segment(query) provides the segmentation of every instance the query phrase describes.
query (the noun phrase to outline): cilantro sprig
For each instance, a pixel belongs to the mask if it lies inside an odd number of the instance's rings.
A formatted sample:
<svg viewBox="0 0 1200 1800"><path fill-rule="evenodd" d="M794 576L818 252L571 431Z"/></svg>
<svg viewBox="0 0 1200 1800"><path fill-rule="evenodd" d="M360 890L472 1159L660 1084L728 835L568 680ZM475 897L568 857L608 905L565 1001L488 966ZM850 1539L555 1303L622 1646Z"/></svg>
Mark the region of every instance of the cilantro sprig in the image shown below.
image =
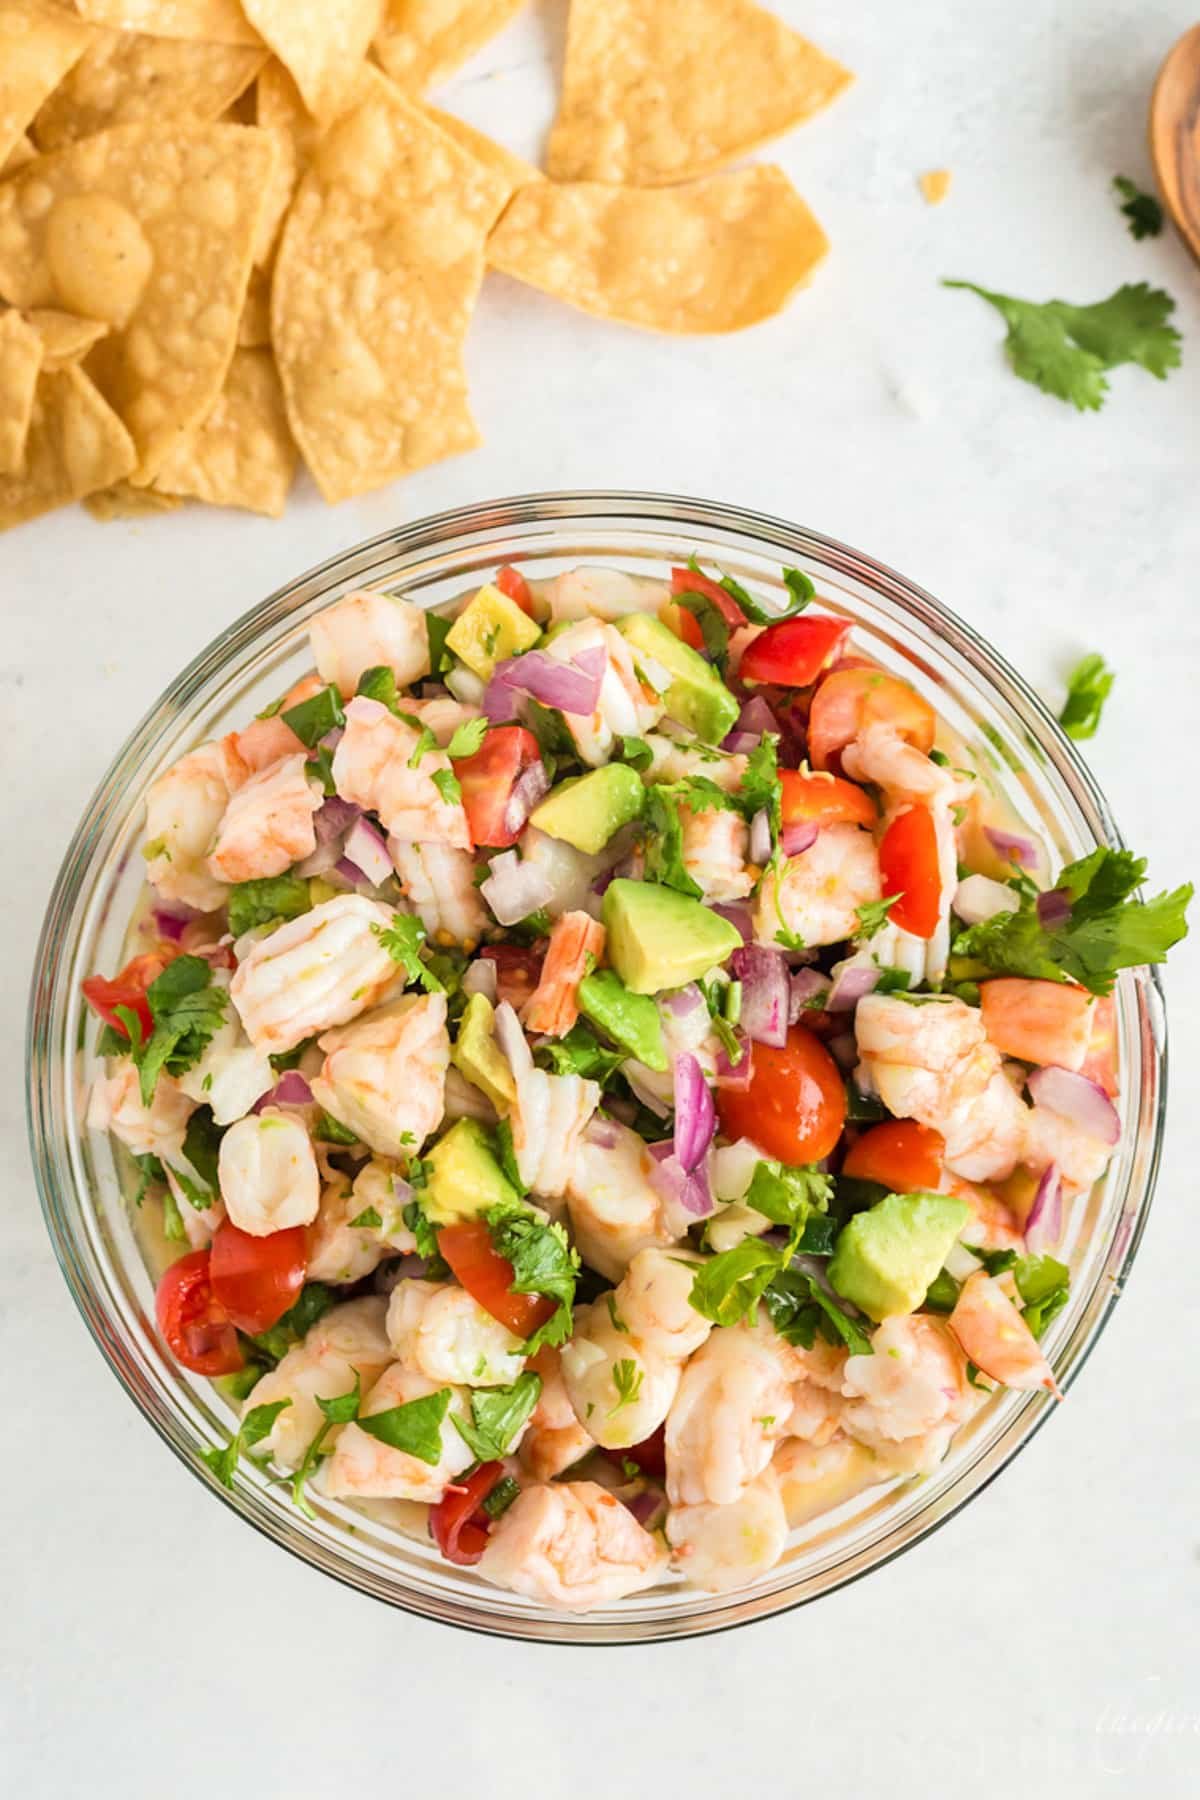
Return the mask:
<svg viewBox="0 0 1200 1800"><path fill-rule="evenodd" d="M1134 181L1122 175L1113 177L1112 187L1122 203L1119 209L1126 220L1130 235L1136 240L1159 236L1163 230L1164 216L1161 204L1155 196L1140 189Z"/></svg>
<svg viewBox="0 0 1200 1800"><path fill-rule="evenodd" d="M532 1355L544 1344L558 1346L571 1337L574 1299L580 1260L561 1223L546 1224L522 1205L501 1205L490 1208L484 1216L495 1251L512 1263L514 1275L510 1291L543 1296L554 1301L556 1309L525 1343L525 1354Z"/></svg>
<svg viewBox="0 0 1200 1800"><path fill-rule="evenodd" d="M292 1403L286 1399L252 1408L244 1417L237 1431L226 1446L220 1449L204 1450L199 1452L201 1458L223 1486L230 1490L234 1488L234 1475L243 1451L254 1447L269 1435L279 1414Z"/></svg>
<svg viewBox="0 0 1200 1800"><path fill-rule="evenodd" d="M186 955L176 958L149 986L146 993L154 1028L148 1040L134 1044L131 1055L138 1068L141 1098L144 1106L151 1106L160 1073L179 1077L198 1062L211 1039L223 1025L229 994L213 983L211 966L201 957Z"/></svg>
<svg viewBox="0 0 1200 1800"><path fill-rule="evenodd" d="M1066 699L1059 715L1059 722L1066 734L1077 741L1087 740L1094 736L1099 725L1103 707L1115 682L1115 675L1099 653L1092 653L1082 659L1070 675Z"/></svg>
<svg viewBox="0 0 1200 1800"><path fill-rule="evenodd" d="M498 1461L509 1452L537 1403L542 1389L542 1380L535 1372L527 1370L508 1388L473 1389L470 1396L471 1416L469 1420L453 1415L455 1428L479 1462Z"/></svg>
<svg viewBox="0 0 1200 1800"><path fill-rule="evenodd" d="M427 940L427 932L420 918L415 915L396 913L390 927L373 925L371 929L391 958L405 970L408 981L418 983L428 992L445 992L445 984L421 957L420 952Z"/></svg>

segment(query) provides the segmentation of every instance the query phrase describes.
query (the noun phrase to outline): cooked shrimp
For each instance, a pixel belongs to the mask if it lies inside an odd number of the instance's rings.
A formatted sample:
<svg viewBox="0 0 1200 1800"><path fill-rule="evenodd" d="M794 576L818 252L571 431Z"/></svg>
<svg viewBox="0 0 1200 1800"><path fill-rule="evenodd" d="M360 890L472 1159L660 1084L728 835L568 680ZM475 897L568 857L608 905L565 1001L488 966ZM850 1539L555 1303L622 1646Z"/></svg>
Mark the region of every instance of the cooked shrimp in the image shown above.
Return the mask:
<svg viewBox="0 0 1200 1800"><path fill-rule="evenodd" d="M431 941L443 946L458 945L472 952L478 945L491 921L475 884L476 864L472 853L440 843L411 843L391 836L387 845L402 889L424 926Z"/></svg>
<svg viewBox="0 0 1200 1800"><path fill-rule="evenodd" d="M165 1160L180 1156L188 1118L195 1109L195 1103L183 1093L175 1079L160 1073L149 1108L141 1100L139 1072L132 1062L122 1058L111 1075L96 1080L91 1092L86 1123L93 1129L110 1131L136 1156L153 1155Z"/></svg>
<svg viewBox="0 0 1200 1800"><path fill-rule="evenodd" d="M706 778L727 792L736 792L741 786L748 764L748 758L742 754L728 754L696 744L695 740L680 741L665 731L648 733L645 740L651 751L652 761L643 774L645 782L675 782L694 776Z"/></svg>
<svg viewBox="0 0 1200 1800"><path fill-rule="evenodd" d="M363 1165L355 1176L352 1189L355 1214L372 1208L380 1215L380 1226L369 1228L388 1249L405 1254L415 1252L417 1243L414 1234L403 1222L403 1211L411 1196L411 1189L405 1180L402 1165L383 1159L375 1158Z"/></svg>
<svg viewBox="0 0 1200 1800"><path fill-rule="evenodd" d="M749 827L739 813L721 809L695 811L682 804L679 811L683 842L683 862L688 873L701 889L705 900L726 901L743 898L751 892L757 878L756 872L748 867Z"/></svg>
<svg viewBox="0 0 1200 1800"><path fill-rule="evenodd" d="M1018 1220L1011 1207L989 1190L967 1182L948 1173L940 1184L940 1190L965 1201L971 1212L971 1219L961 1234L961 1239L967 1244L991 1251L1023 1247L1024 1239Z"/></svg>
<svg viewBox="0 0 1200 1800"><path fill-rule="evenodd" d="M670 599L670 590L666 583L629 575L617 569L580 567L560 574L547 584L545 594L553 623L593 619L612 621L637 612L657 613Z"/></svg>
<svg viewBox="0 0 1200 1800"><path fill-rule="evenodd" d="M344 597L341 601L315 615L308 630L314 658L322 682L335 684L344 700L354 695L361 676L372 667L386 666L392 670L400 688L422 679L430 673L428 629L423 610L400 598L364 588Z"/></svg>
<svg viewBox="0 0 1200 1800"><path fill-rule="evenodd" d="M262 1053L277 1054L292 1049L306 1037L351 1020L376 1003L397 978L397 967L379 939L392 923L391 910L360 895L340 895L281 926L245 953L231 982L231 997L252 1045Z"/></svg>
<svg viewBox="0 0 1200 1800"><path fill-rule="evenodd" d="M399 1361L434 1382L477 1387L509 1387L519 1377L524 1364L522 1342L458 1285L405 1278L391 1291L387 1320L388 1335Z"/></svg>
<svg viewBox="0 0 1200 1800"><path fill-rule="evenodd" d="M313 816L322 804L322 794L308 779L306 758L302 751L252 776L232 796L217 830L215 845L208 859L208 869L216 880L230 884L281 875L313 851L316 840Z"/></svg>
<svg viewBox="0 0 1200 1800"><path fill-rule="evenodd" d="M652 1586L666 1568L667 1552L614 1496L591 1481L529 1485L493 1528L477 1571L494 1584L546 1604L584 1612Z"/></svg>
<svg viewBox="0 0 1200 1800"><path fill-rule="evenodd" d="M528 1032L563 1037L576 1024L579 1014L578 985L604 954L605 928L585 912L567 912L557 920L552 930L538 986L522 1009L522 1020Z"/></svg>
<svg viewBox="0 0 1200 1800"><path fill-rule="evenodd" d="M289 1227L309 1224L317 1217L320 1195L320 1178L312 1143L302 1122L293 1114L271 1106L259 1114L246 1116L230 1126L221 1141L219 1156L219 1185L230 1218L238 1228L257 1238Z"/></svg>
<svg viewBox="0 0 1200 1800"><path fill-rule="evenodd" d="M321 1187L318 1214L308 1233L306 1279L345 1284L356 1282L374 1271L389 1251L377 1232L367 1227L353 1225L350 1221L359 1217L367 1206L356 1197L350 1177L333 1169L332 1179Z"/></svg>
<svg viewBox="0 0 1200 1800"><path fill-rule="evenodd" d="M317 675L307 675L290 689L271 716L257 718L243 731L232 734L224 741L244 766L248 775L253 775L272 766L287 757L304 751L305 745L281 715L321 691L322 683Z"/></svg>
<svg viewBox="0 0 1200 1800"><path fill-rule="evenodd" d="M371 1388L393 1357L384 1329L386 1303L381 1297L367 1296L332 1308L309 1331L303 1341L287 1352L274 1370L263 1376L243 1404L243 1415L258 1406L284 1400L290 1403L279 1413L257 1453L268 1455L283 1468L298 1468L309 1445L325 1423L316 1398L331 1399L351 1391L357 1374L364 1390ZM331 1445L343 1427L335 1426L324 1441Z"/></svg>
<svg viewBox="0 0 1200 1800"><path fill-rule="evenodd" d="M359 1423L346 1424L325 1470L324 1490L330 1498L347 1499L382 1498L405 1499L434 1503L442 1497L447 1487L473 1463L475 1457L453 1423L454 1416L467 1417L466 1390L450 1387L448 1409L440 1427L440 1455L434 1466L404 1451L395 1449L364 1431ZM361 1407L359 1417L369 1417L445 1390L446 1384L434 1382L397 1361L384 1370Z"/></svg>
<svg viewBox="0 0 1200 1800"><path fill-rule="evenodd" d="M968 1278L949 1317L949 1328L965 1353L986 1376L1012 1389L1043 1388L1061 1398L1053 1373L1020 1312L999 1282L980 1268Z"/></svg>
<svg viewBox="0 0 1200 1800"><path fill-rule="evenodd" d="M559 1350L545 1344L527 1364L542 1379L542 1388L520 1447L520 1463L538 1481L549 1481L576 1463L594 1447L594 1440L578 1422L563 1379Z"/></svg>
<svg viewBox="0 0 1200 1800"><path fill-rule="evenodd" d="M769 1326L758 1323L717 1329L688 1362L667 1419L666 1440L667 1491L671 1505L726 1504L736 1501L770 1461L776 1440L783 1435L792 1409L791 1383L795 1372L788 1347Z"/></svg>
<svg viewBox="0 0 1200 1800"><path fill-rule="evenodd" d="M842 765L846 774L859 783L872 783L881 788L893 806L917 802L946 810L968 797L974 784L969 774L933 762L926 753L902 738L889 722L878 720L864 724L853 742L842 750Z"/></svg>
<svg viewBox="0 0 1200 1800"><path fill-rule="evenodd" d="M810 1382L799 1382L792 1388L792 1408L784 1424L787 1437L802 1440L814 1446L827 1445L840 1432L842 1403L839 1396Z"/></svg>
<svg viewBox="0 0 1200 1800"><path fill-rule="evenodd" d="M589 716L567 713L563 715L582 760L593 767L608 761L616 736L625 735L639 736L662 717L663 705L653 688L643 685L636 672L632 651L624 637L613 627L591 617L565 627L544 646L545 653L556 661L569 662L582 651L602 647L606 658L596 710Z"/></svg>
<svg viewBox="0 0 1200 1800"><path fill-rule="evenodd" d="M564 1195L584 1131L600 1100L600 1085L577 1075L553 1075L536 1067L516 1017L509 1006L506 1013L512 1027L505 1044L516 1086L516 1100L511 1113L513 1147L522 1181L534 1193L550 1200ZM497 1009L497 1018L505 1014L506 1002Z"/></svg>
<svg viewBox="0 0 1200 1800"><path fill-rule="evenodd" d="M690 1297L696 1271L704 1259L683 1256L681 1252L647 1248L636 1252L612 1297L617 1316L633 1340L671 1361L683 1362L707 1340L713 1327L710 1321L691 1306Z"/></svg>
<svg viewBox="0 0 1200 1800"><path fill-rule="evenodd" d="M345 710L346 726L333 756L333 778L339 796L377 814L389 838L403 842L440 843L464 850L471 846L463 803L444 799L432 777L436 773L452 773L448 757L437 748L423 748L418 732L379 702L360 696L350 701Z"/></svg>
<svg viewBox="0 0 1200 1800"><path fill-rule="evenodd" d="M1076 1072L1081 1069L1089 1051L1095 1002L1093 997L1075 984L1020 978L1002 978L985 981L980 988L980 1011L986 1035L1003 1055L1036 1064L1053 1064Z"/></svg>
<svg viewBox="0 0 1200 1800"><path fill-rule="evenodd" d="M573 1337L559 1349L562 1373L576 1417L595 1442L610 1448L625 1448L644 1441L664 1422L679 1386L682 1362L658 1355L626 1331L618 1311L603 1298L592 1305L575 1309Z"/></svg>
<svg viewBox="0 0 1200 1800"><path fill-rule="evenodd" d="M887 1478L888 1471L880 1466L872 1449L843 1437L819 1446L791 1437L778 1447L772 1461L788 1523L793 1529L845 1503L855 1495Z"/></svg>
<svg viewBox="0 0 1200 1800"><path fill-rule="evenodd" d="M443 1119L444 1087L450 1054L445 993L433 993L420 996L406 996L376 1009L366 1017L322 1035L318 1042L326 1057L320 1075L311 1082L314 1100L380 1155L395 1158L416 1152Z"/></svg>
<svg viewBox="0 0 1200 1800"><path fill-rule="evenodd" d="M207 743L184 756L150 786L147 796L145 856L147 879L163 899L178 901L203 911L212 911L224 904L228 888L209 871L206 860L232 794L244 778L244 769L226 743Z"/></svg>
<svg viewBox="0 0 1200 1800"><path fill-rule="evenodd" d="M781 930L794 935L809 948L834 943L852 937L858 929L857 909L881 898L878 857L872 833L853 825L835 824L823 827L809 849L786 860L781 870L769 869L760 883L754 909L754 931L756 943L774 945Z"/></svg>
<svg viewBox="0 0 1200 1800"><path fill-rule="evenodd" d="M277 1078L266 1056L249 1044L235 1008L228 1005L221 1025L209 1041L197 1062L178 1079L179 1089L198 1105L206 1104L211 1108L215 1123L220 1126L228 1125L249 1112L257 1101L274 1087ZM214 968L211 974L212 984L228 992L232 978L226 970Z"/></svg>
<svg viewBox="0 0 1200 1800"><path fill-rule="evenodd" d="M787 1539L788 1524L778 1479L769 1464L742 1492L738 1499L726 1505L706 1503L675 1506L667 1513L666 1532L677 1568L692 1583L707 1592L722 1592L741 1587L776 1566Z"/></svg>
<svg viewBox="0 0 1200 1800"><path fill-rule="evenodd" d="M642 1139L633 1131L611 1119L601 1119L590 1126L574 1153L565 1192L572 1236L585 1262L609 1279L618 1282L639 1250L673 1242L662 1221L662 1198L651 1182L653 1162Z"/></svg>
<svg viewBox="0 0 1200 1800"><path fill-rule="evenodd" d="M845 1431L871 1448L921 1436L939 1427L956 1425L972 1408L972 1393L966 1378L966 1359L943 1321L920 1313L889 1318L872 1333L873 1354L848 1356L844 1365L842 1391L848 1402L841 1413Z"/></svg>
<svg viewBox="0 0 1200 1800"><path fill-rule="evenodd" d="M418 718L423 726L432 732L440 748L445 749L459 727L483 715L481 707L463 702L450 694L417 700L406 698L402 709Z"/></svg>

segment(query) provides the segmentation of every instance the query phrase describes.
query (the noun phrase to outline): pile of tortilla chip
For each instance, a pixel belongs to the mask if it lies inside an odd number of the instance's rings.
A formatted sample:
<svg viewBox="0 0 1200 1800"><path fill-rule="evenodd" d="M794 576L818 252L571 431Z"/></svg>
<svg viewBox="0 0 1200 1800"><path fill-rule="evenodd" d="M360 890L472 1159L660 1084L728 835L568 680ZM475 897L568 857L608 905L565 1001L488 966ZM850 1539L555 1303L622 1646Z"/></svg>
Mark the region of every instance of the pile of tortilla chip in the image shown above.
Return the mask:
<svg viewBox="0 0 1200 1800"><path fill-rule="evenodd" d="M514 0L0 0L0 530L78 498L100 519L171 509L186 498L280 516L301 455L327 501L340 501L479 443L463 365L466 337L487 266L599 316L671 333L730 332L776 313L826 253L824 232L778 167L726 167L827 104L851 77L754 0L571 0L563 90L543 172L423 98L529 2Z"/></svg>

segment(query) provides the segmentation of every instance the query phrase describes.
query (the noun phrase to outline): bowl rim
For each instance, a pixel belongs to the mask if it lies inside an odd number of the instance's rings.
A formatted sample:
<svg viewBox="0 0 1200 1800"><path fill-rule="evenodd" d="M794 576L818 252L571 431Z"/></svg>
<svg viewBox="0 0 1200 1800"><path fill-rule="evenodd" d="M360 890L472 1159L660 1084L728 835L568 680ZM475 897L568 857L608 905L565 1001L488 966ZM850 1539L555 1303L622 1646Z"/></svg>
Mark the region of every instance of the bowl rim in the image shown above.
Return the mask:
<svg viewBox="0 0 1200 1800"><path fill-rule="evenodd" d="M448 508L375 534L310 567L246 609L202 648L168 684L120 745L91 793L72 833L50 893L33 963L25 1037L27 1133L43 1219L68 1290L106 1365L141 1415L181 1463L245 1523L316 1573L407 1615L477 1635L551 1648L570 1643L587 1649L632 1647L717 1635L789 1613L852 1585L926 1541L996 1480L1058 1409L1027 1405L988 1454L993 1466L959 1479L964 1488L925 1520L915 1520L901 1542L871 1555L865 1565L836 1576L817 1592L770 1596L771 1605L750 1617L682 1620L645 1634L591 1636L570 1628L586 1624L587 1614L562 1613L562 1631L539 1633L434 1612L355 1578L351 1567L332 1567L311 1555L304 1541L275 1531L240 1504L237 1494L206 1478L202 1465L146 1406L129 1371L106 1342L74 1247L55 1214L56 1170L43 1148L54 1127L40 1070L39 996L63 942L56 927L107 811L105 800L115 777L221 668L252 647L255 639L305 605L304 591L316 583L329 590L379 550L410 556L484 528L493 534L522 525L653 525L682 534L689 525L722 528L756 538L762 547L818 556L825 566L863 582L907 616L938 629L979 678L1015 713L1059 774L1082 791L1102 828L1095 835L1117 850L1125 845L1095 777L1042 698L1004 656L951 608L895 569L842 541L774 515L724 502L664 492L595 488L538 491ZM1157 1102L1137 1211L1106 1295L1097 1306L1085 1340L1061 1379L1064 1396L1073 1385L1106 1328L1131 1273L1153 1204L1163 1147L1169 1066L1165 1002L1160 970L1152 966L1137 970L1152 1025L1150 1059L1155 1070Z"/></svg>

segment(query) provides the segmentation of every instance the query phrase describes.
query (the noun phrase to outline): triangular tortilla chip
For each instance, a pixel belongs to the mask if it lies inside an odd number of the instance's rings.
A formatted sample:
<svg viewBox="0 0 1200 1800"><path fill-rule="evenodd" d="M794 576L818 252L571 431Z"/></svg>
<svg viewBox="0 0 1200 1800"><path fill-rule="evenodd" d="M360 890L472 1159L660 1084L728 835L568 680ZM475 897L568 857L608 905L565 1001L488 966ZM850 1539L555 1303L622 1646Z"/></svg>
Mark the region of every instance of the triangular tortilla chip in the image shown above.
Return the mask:
<svg viewBox="0 0 1200 1800"><path fill-rule="evenodd" d="M505 182L508 192L504 201L518 188L543 178L540 170L463 120L425 102L424 110L431 119L458 144L477 160L489 168Z"/></svg>
<svg viewBox="0 0 1200 1800"><path fill-rule="evenodd" d="M0 531L115 483L130 474L137 460L135 447L123 424L79 368L71 366L43 375L38 380L22 470L16 475L0 476Z"/></svg>
<svg viewBox="0 0 1200 1800"><path fill-rule="evenodd" d="M75 0L79 13L93 22L115 28L186 40L241 45L260 44L261 40L248 21L238 0Z"/></svg>
<svg viewBox="0 0 1200 1800"><path fill-rule="evenodd" d="M273 286L272 334L292 430L323 495L332 502L372 489L425 464L477 444L478 433L468 407L461 351L482 278L485 236L503 201L507 183L460 147L397 90L380 81L369 99L339 120L319 146L284 226Z"/></svg>
<svg viewBox="0 0 1200 1800"><path fill-rule="evenodd" d="M136 519L177 510L183 504L179 497L157 493L153 489L133 487L128 481L120 481L112 486L85 497L82 503L85 510L96 520L103 523Z"/></svg>
<svg viewBox="0 0 1200 1800"><path fill-rule="evenodd" d="M37 151L31 139L23 133L17 139L10 151L6 161L0 163L0 180L15 173L22 167L35 158Z"/></svg>
<svg viewBox="0 0 1200 1800"><path fill-rule="evenodd" d="M406 88L419 91L445 80L451 73L510 22L528 4L528 0L387 0L383 21L373 47L388 76Z"/></svg>
<svg viewBox="0 0 1200 1800"><path fill-rule="evenodd" d="M288 427L278 377L270 351L240 349L235 353L221 397L202 427L167 457L154 484L162 492L197 498L214 505L239 507L276 517L282 516L297 462L297 452Z"/></svg>
<svg viewBox="0 0 1200 1800"><path fill-rule="evenodd" d="M44 355L42 339L17 311L0 312L0 474L15 474L22 466L38 378Z"/></svg>
<svg viewBox="0 0 1200 1800"><path fill-rule="evenodd" d="M44 369L53 370L81 360L98 340L107 334L109 327L104 323L51 309L32 309L25 318L41 338L44 355Z"/></svg>
<svg viewBox="0 0 1200 1800"><path fill-rule="evenodd" d="M88 371L128 427L139 449L138 483L149 482L169 448L206 418L220 392L236 342L261 204L278 154L271 135L246 126L118 126L37 160L0 187L0 294L21 307L55 307L106 322L114 328L91 352Z"/></svg>
<svg viewBox="0 0 1200 1800"><path fill-rule="evenodd" d="M33 5L30 0L0 0L0 169L5 164L34 115L93 40L90 27L62 12Z"/></svg>
<svg viewBox="0 0 1200 1800"><path fill-rule="evenodd" d="M547 168L553 179L649 185L680 181L709 173L825 107L852 78L849 72L752 0L572 0L560 110L548 143Z"/></svg>
<svg viewBox="0 0 1200 1800"><path fill-rule="evenodd" d="M309 111L317 118L330 119L345 105L379 25L383 0L242 0L246 15L292 76Z"/></svg>
<svg viewBox="0 0 1200 1800"><path fill-rule="evenodd" d="M591 313L668 333L717 333L743 329L779 311L796 288L806 281L829 247L823 231L780 168L758 165L670 189L613 188L606 185L537 183L519 190L488 242L489 265Z"/></svg>
<svg viewBox="0 0 1200 1800"><path fill-rule="evenodd" d="M252 270L242 314L239 322L237 339L239 348L254 348L270 345L270 299L271 275L259 266Z"/></svg>
<svg viewBox="0 0 1200 1800"><path fill-rule="evenodd" d="M208 123L216 121L252 81L266 59L266 49L213 43L190 43L132 32L99 31L87 51L41 108L34 125L34 137L42 150L49 151L112 126L145 119Z"/></svg>

